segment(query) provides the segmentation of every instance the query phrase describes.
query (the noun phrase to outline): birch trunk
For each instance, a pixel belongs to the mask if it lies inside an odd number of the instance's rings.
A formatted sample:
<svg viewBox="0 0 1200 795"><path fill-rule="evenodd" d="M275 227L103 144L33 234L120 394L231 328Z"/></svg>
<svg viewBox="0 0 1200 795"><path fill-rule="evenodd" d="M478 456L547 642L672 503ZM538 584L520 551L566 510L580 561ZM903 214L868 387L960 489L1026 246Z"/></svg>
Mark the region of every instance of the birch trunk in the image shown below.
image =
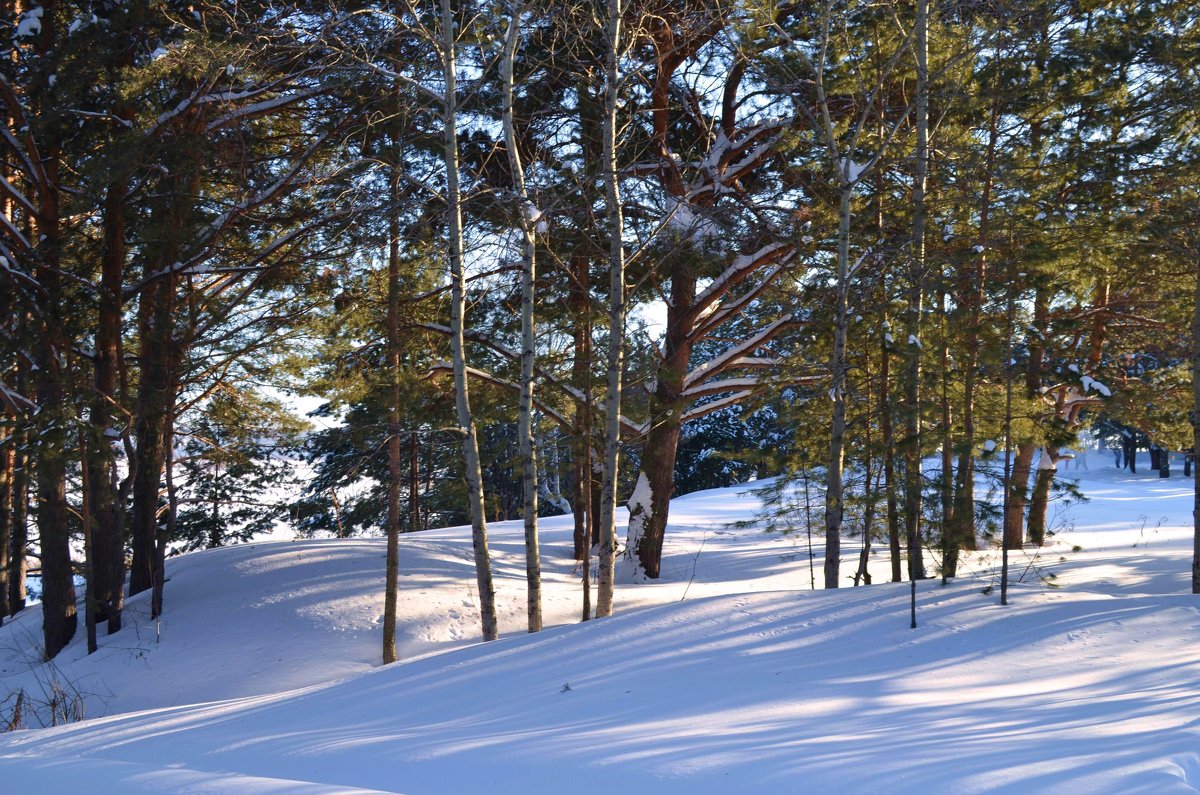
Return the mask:
<svg viewBox="0 0 1200 795"><path fill-rule="evenodd" d="M495 640L498 636L495 599L487 537L484 499L477 433L470 406L466 372L464 332L465 322L465 281L463 267L462 203L459 176L456 81L457 76L455 23L450 0L440 0L441 22L441 39L439 44L444 82L443 155L447 182L446 189L451 287L451 345L457 416L464 439L465 477L469 493L473 548L480 603L481 628L484 640Z"/></svg>
<svg viewBox="0 0 1200 795"><path fill-rule="evenodd" d="M539 210L531 203L525 184L523 168L515 128L513 100L513 73L516 49L524 10L520 0L513 3L501 68L504 102L503 125L507 154L515 192L521 207L518 216L523 239L523 257L521 273L521 314L522 336L518 432L519 456L522 463L523 512L526 561L527 599L527 619L529 632L536 632L542 629L540 560L537 523L538 503L537 464L533 441L532 418L533 414L535 349L534 287L536 276L536 233L538 224L544 223Z"/></svg>
<svg viewBox="0 0 1200 795"><path fill-rule="evenodd" d="M852 184L848 172L851 159L847 157L839 177L839 215L835 319L833 349L830 367L832 378L831 394L833 405L825 500L825 536L824 585L826 589L837 588L839 584L842 521L844 513L844 485L843 481L844 443L846 428L846 389L847 371L846 350L848 330L849 240L851 217Z"/></svg>
<svg viewBox="0 0 1200 795"><path fill-rule="evenodd" d="M604 118L602 136L602 170L606 199L610 286L609 293L609 335L607 357L607 388L605 418L605 455L603 467L599 529L601 535L595 615L599 617L611 615L613 608L616 542L615 517L619 464L625 317L625 266L623 242L623 216L616 155L619 49L621 32L622 0L607 0Z"/></svg>

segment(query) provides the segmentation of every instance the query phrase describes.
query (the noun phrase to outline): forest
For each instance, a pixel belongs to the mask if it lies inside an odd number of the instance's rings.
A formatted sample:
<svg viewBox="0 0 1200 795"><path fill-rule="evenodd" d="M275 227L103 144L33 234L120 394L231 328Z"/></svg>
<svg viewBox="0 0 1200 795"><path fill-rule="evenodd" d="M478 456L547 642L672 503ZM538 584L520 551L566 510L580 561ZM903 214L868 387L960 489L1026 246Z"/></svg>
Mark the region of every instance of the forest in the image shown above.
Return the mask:
<svg viewBox="0 0 1200 795"><path fill-rule="evenodd" d="M1087 444L1114 451L1132 467L1141 448L1164 479L1177 453L1192 476L1200 401L1200 7L1186 0L631 0L394 1L2 0L6 52L0 67L0 621L41 602L40 654L50 660L82 631L90 647L121 628L125 599L151 591L154 617L171 608L165 560L181 552L236 544L284 524L300 537L387 536L383 662L394 661L401 535L469 523L482 638L498 637L487 524L523 520L528 631L542 629L538 519L571 513L582 620L613 613L614 590L659 580L672 496L774 477L776 522L804 523L824 541L823 587L869 584L868 550L886 547L892 582L955 578L961 551L1041 546L1053 529L1048 507L1068 489L1056 470ZM786 490L813 481L815 505L800 519ZM1189 577L1200 594L1200 531ZM862 541L859 560L840 553L847 537Z"/></svg>

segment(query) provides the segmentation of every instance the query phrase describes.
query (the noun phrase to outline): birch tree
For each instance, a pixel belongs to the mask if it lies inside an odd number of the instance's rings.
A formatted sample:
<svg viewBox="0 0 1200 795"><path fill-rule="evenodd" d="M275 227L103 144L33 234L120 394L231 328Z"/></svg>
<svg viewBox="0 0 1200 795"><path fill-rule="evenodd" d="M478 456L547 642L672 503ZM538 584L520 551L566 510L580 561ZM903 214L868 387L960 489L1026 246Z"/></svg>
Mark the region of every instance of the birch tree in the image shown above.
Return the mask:
<svg viewBox="0 0 1200 795"><path fill-rule="evenodd" d="M466 292L463 257L462 196L460 185L457 121L458 112L456 51L457 47L457 23L450 0L440 0L440 25L436 41L442 69L442 143L446 182L445 196L448 254L451 288L451 346L456 409L464 449L465 471L470 506L472 537L483 639L492 641L498 637L494 590L487 536L484 498L477 432L470 405L465 354L465 336Z"/></svg>
<svg viewBox="0 0 1200 795"><path fill-rule="evenodd" d="M500 68L503 84L503 107L502 120L507 156L513 182L513 190L519 205L518 221L522 239L521 288L521 347L520 398L518 423L519 447L522 468L523 516L525 538L528 630L534 633L542 628L541 599L541 582L537 516L538 510L538 479L533 433L535 346L534 286L536 279L536 236L539 226L546 223L541 217L542 213L531 200L525 184L524 170L516 132L513 97L516 50L520 39L524 9L521 0L512 3Z"/></svg>

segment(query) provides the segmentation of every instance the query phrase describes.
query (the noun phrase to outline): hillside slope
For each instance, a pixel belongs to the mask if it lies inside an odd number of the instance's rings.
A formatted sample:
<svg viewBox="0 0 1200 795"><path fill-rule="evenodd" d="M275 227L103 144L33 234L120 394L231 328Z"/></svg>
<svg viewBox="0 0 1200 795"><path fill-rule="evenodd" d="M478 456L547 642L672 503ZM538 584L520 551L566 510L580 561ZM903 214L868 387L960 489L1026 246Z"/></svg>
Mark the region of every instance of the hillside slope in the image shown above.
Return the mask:
<svg viewBox="0 0 1200 795"><path fill-rule="evenodd" d="M665 584L622 588L617 615L604 621L561 626L532 637L521 633L519 528L495 527L507 637L495 643L467 645L477 631L469 596L469 541L460 530L405 540L406 592L402 653L425 656L370 671L376 652L382 544L372 541L261 544L172 560L168 621L161 640L142 653L63 661L64 673L89 663L112 691L110 706L141 707L124 687L157 693L158 709L0 737L0 780L15 787L104 792L354 792L364 789L412 793L612 791L626 786L656 792L936 791L1194 792L1200 790L1200 599L1186 593L1191 489L1185 483L1108 472L1081 472L1091 502L1072 510L1074 525L1038 556L1016 555L1014 573L1027 575L1006 609L997 605L990 559L975 556L957 584L921 583L918 630L909 630L906 583L808 594L807 556L791 540L726 526L732 518L752 518L756 501L731 488L675 501ZM566 553L567 524L546 529L550 620L570 621L578 599ZM181 705L218 693L224 701L169 707L172 689ZM1053 572L1063 588L1044 585Z"/></svg>

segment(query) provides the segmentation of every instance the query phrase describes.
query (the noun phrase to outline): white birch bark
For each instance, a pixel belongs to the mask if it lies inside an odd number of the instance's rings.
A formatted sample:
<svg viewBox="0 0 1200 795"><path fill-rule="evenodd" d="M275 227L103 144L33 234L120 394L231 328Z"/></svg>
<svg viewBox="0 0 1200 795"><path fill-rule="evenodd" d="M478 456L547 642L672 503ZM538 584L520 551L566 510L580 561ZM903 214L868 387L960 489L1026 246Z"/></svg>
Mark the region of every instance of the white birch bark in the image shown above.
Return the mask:
<svg viewBox="0 0 1200 795"><path fill-rule="evenodd" d="M466 479L469 497L474 558L480 603L481 628L484 640L495 640L498 636L494 589L490 564L485 516L485 507L476 427L470 408L464 346L465 300L465 281L463 267L463 232L457 132L456 63L456 45L455 24L450 0L440 0L441 28L439 45L444 81L443 152L446 175L446 201L448 221L449 265L451 281L451 345L457 416L463 438Z"/></svg>
<svg viewBox="0 0 1200 795"><path fill-rule="evenodd" d="M616 151L616 115L618 95L618 62L622 7L621 0L607 0L606 49L606 88L602 138L603 154L602 170L606 194L610 271L609 320L610 327L607 360L607 379L605 445L600 513L600 544L596 610L596 617L611 615L613 606L616 542L615 515L620 442L623 355L624 350L625 300L623 230L623 216L618 179Z"/></svg>
<svg viewBox="0 0 1200 795"><path fill-rule="evenodd" d="M500 68L503 84L504 109L502 121L506 147L515 193L521 205L518 215L523 241L523 255L521 271L521 322L522 330L520 389L518 430L519 456L522 463L523 509L526 561L528 630L532 633L542 629L540 561L537 524L538 500L537 465L532 429L535 352L534 286L536 275L536 230L545 222L540 212L530 200L525 184L523 167L515 131L513 100L513 73L516 49L524 10L521 0L514 0Z"/></svg>

